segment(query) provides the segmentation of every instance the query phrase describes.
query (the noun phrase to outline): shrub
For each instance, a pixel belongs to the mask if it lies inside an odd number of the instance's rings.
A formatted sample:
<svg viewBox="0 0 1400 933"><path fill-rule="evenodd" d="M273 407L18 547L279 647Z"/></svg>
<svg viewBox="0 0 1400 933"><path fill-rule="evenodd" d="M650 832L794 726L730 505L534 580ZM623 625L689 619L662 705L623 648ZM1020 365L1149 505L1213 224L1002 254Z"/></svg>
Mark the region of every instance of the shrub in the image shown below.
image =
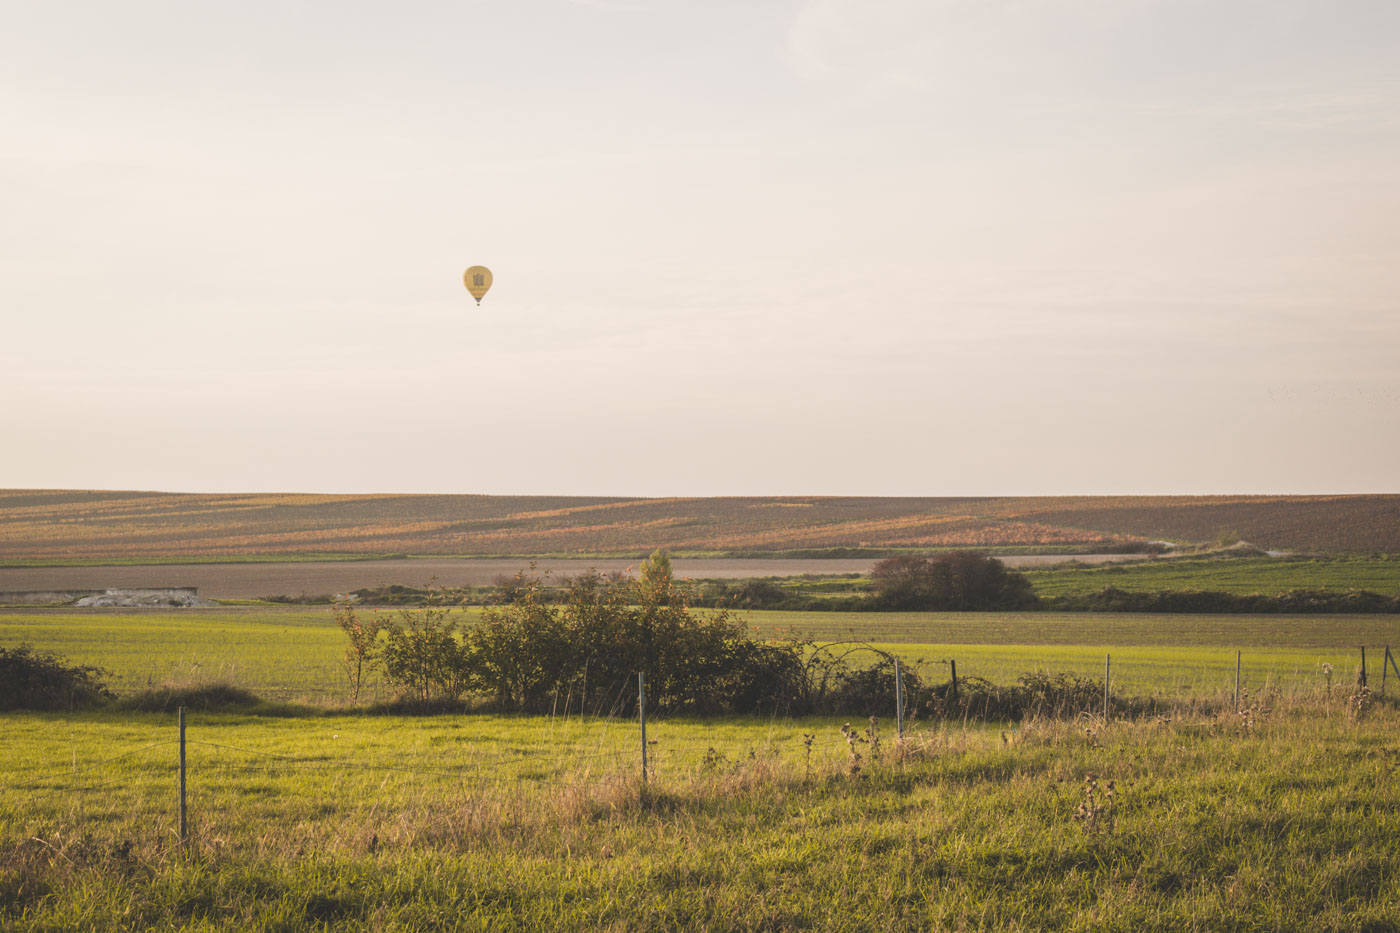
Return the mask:
<svg viewBox="0 0 1400 933"><path fill-rule="evenodd" d="M188 685L168 685L148 690L136 695L123 697L117 704L119 709L152 712L173 712L182 707L192 710L205 711L232 711L247 712L265 706L264 700L249 691L229 684L215 683Z"/></svg>
<svg viewBox="0 0 1400 933"><path fill-rule="evenodd" d="M743 620L728 608L697 613L690 608L691 589L673 580L663 554L646 562L640 580L589 573L567 580L565 593L546 589L537 577L519 576L509 604L486 608L478 625L460 631L446 608L400 609L392 619L360 624L347 609L340 616L350 643L349 664L369 657L403 693L395 709L461 709L464 696L484 700L497 709L536 712L580 710L597 714L630 714L636 711L638 672L646 675L648 708L659 713L729 713L891 715L895 700L895 658L866 644L752 639ZM1026 715L1058 715L1094 707L1101 701L1101 685L1066 674L1027 674L1017 686L1001 687L976 678L929 685L907 665L902 678L907 710L930 717L1019 719ZM974 562L951 561L954 570ZM862 663L873 651L878 659L872 664ZM1002 579L991 567L987 579Z"/></svg>
<svg viewBox="0 0 1400 933"><path fill-rule="evenodd" d="M864 596L825 596L809 595L764 579L756 579L733 582L721 581L706 581L692 597L695 606L744 610L830 611L860 611L874 608Z"/></svg>
<svg viewBox="0 0 1400 933"><path fill-rule="evenodd" d="M537 709L545 705L544 699L572 680L573 668L577 662L565 623L559 610L540 601L538 584L530 581L514 594L512 601L506 607L486 609L478 626L466 634L463 646L464 666L470 673L470 686L492 697L500 708Z"/></svg>
<svg viewBox="0 0 1400 933"><path fill-rule="evenodd" d="M638 672L646 674L648 705L658 711L720 712L786 708L793 702L793 672L801 668L796 647L751 642L746 625L727 609L701 615L689 609L689 590L673 581L665 555L652 555L638 581L609 579L592 572L571 580L562 607L545 604L534 586L525 587L509 605L485 611L481 624L465 636L476 687L505 709L544 710L574 703L596 712L634 710Z"/></svg>
<svg viewBox="0 0 1400 933"><path fill-rule="evenodd" d="M1022 716L1071 717L1084 712L1095 712L1102 709L1104 690L1102 681L1062 672L1054 674L1042 671L1019 676L1017 692Z"/></svg>
<svg viewBox="0 0 1400 933"><path fill-rule="evenodd" d="M28 645L9 649L0 647L0 710L57 710L96 706L111 698L113 694L99 678L104 672L97 667L68 664L65 659L49 653L37 654Z"/></svg>
<svg viewBox="0 0 1400 933"><path fill-rule="evenodd" d="M658 551L643 566L640 580L591 572L566 581L561 603L534 575L520 575L512 581L508 604L486 608L479 624L460 633L445 608L402 609L391 619L362 624L347 607L338 617L350 643L345 662L353 678L371 663L404 692L404 700L424 706L454 701L468 694L484 698L500 709L539 711L573 707L599 713L635 710L638 672L646 674L648 705L655 710L696 712L801 711L806 694L801 647L795 642L753 642L745 624L728 609L701 614L689 609L690 590L672 580L668 558Z"/></svg>
<svg viewBox="0 0 1400 933"><path fill-rule="evenodd" d="M834 688L822 704L833 713L866 716L886 716L894 708L896 692L896 679L894 658L883 657L874 664L866 668L850 669L844 666L836 671ZM917 708L918 699L925 691L921 678L906 665L901 673L906 708Z"/></svg>
<svg viewBox="0 0 1400 933"><path fill-rule="evenodd" d="M727 687L731 706L737 710L768 714L787 715L809 711L807 672L796 645L789 642L767 643L747 640L735 646L730 683Z"/></svg>
<svg viewBox="0 0 1400 933"><path fill-rule="evenodd" d="M434 606L417 610L401 609L389 620L378 620L378 626L385 634L385 643L377 651L386 679L404 689L412 700L424 703L439 699L456 699L469 688L471 680L471 660L456 636L456 624L446 607Z"/></svg>
<svg viewBox="0 0 1400 933"><path fill-rule="evenodd" d="M1081 713L1101 711L1103 696L1102 681L1079 677L1071 673L1037 671L1019 677L1016 685L998 685L980 677L959 676L956 688L950 681L938 684L918 694L913 704L918 713L932 718L963 719L1021 720L1028 717L1071 718ZM906 674L906 696L908 679Z"/></svg>
<svg viewBox="0 0 1400 933"><path fill-rule="evenodd" d="M956 551L932 556L899 556L879 561L872 567L873 602L881 608L899 610L963 611L970 610L1006 610L1035 607L1037 600L1029 582L1023 574L1007 568L1000 560L977 552Z"/></svg>

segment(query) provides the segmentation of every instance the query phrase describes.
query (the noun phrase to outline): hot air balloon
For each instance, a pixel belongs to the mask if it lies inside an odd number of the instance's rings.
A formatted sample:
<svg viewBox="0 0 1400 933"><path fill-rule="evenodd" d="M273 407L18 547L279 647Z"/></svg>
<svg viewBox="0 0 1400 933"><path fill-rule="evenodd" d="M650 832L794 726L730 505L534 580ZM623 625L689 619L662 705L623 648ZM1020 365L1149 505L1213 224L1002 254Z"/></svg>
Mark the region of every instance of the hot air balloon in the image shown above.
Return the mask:
<svg viewBox="0 0 1400 933"><path fill-rule="evenodd" d="M491 286L493 279L491 271L484 266L474 265L466 270L463 277L465 286L469 292L475 299L478 305Z"/></svg>

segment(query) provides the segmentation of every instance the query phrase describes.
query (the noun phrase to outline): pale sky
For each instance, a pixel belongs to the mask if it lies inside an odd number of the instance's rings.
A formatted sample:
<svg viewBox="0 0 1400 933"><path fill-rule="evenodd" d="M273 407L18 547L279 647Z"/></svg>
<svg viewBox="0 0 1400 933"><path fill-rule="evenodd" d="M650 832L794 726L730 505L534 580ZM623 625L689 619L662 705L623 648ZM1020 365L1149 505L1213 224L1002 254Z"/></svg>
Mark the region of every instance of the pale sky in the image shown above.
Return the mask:
<svg viewBox="0 0 1400 933"><path fill-rule="evenodd" d="M763 494L996 494L1400 491L1400 4L1393 0L506 0L495 2L0 2L0 487L676 495ZM461 286L462 269L480 262L496 282L479 309Z"/></svg>

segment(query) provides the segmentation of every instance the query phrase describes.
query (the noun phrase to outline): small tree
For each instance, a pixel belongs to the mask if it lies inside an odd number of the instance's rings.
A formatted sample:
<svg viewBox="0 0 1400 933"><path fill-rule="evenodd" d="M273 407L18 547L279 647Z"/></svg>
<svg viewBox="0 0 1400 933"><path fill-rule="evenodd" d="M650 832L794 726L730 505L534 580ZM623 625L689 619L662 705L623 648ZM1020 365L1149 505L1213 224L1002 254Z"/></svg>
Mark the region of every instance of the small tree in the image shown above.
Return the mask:
<svg viewBox="0 0 1400 933"><path fill-rule="evenodd" d="M670 558L663 549L657 549L642 563L640 577L636 584L636 591L640 608L640 617L643 648L642 668L650 679L654 680L656 665L654 638L658 617L663 614L677 601Z"/></svg>
<svg viewBox="0 0 1400 933"><path fill-rule="evenodd" d="M671 561L665 549L657 549L642 563L639 584L639 589L644 599L663 601L669 597L674 584Z"/></svg>
<svg viewBox="0 0 1400 933"><path fill-rule="evenodd" d="M360 619L352 606L346 602L336 606L335 615L337 624L347 636L348 642L342 661L352 688L352 701L358 700L364 677L379 662L382 648L378 637L385 624L385 620L376 614L366 621Z"/></svg>

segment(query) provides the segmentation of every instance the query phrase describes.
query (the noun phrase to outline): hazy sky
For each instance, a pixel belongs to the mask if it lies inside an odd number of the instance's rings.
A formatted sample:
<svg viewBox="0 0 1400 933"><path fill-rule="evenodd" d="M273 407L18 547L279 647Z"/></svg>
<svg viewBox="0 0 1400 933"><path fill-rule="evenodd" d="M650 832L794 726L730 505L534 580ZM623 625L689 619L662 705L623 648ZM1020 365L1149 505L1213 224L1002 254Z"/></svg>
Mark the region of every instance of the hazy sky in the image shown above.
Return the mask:
<svg viewBox="0 0 1400 933"><path fill-rule="evenodd" d="M496 2L10 2L0 13L0 487L625 494L953 494L1400 491L1400 3L1390 0L500 0ZM462 268L490 265L496 284L479 309L461 287Z"/></svg>

